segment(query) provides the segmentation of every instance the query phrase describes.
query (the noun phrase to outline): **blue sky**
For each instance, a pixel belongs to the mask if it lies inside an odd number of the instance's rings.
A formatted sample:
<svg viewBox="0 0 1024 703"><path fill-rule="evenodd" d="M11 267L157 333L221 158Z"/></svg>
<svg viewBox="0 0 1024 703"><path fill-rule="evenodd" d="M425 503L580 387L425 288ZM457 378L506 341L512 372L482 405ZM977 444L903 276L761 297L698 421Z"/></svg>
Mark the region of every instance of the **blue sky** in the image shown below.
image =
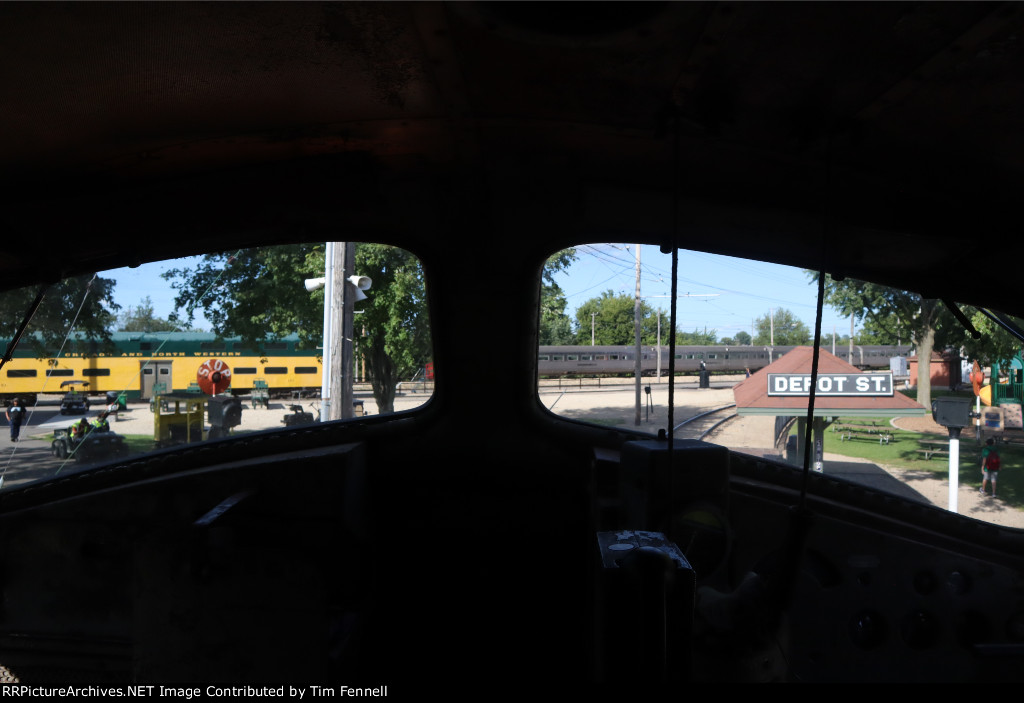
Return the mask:
<svg viewBox="0 0 1024 703"><path fill-rule="evenodd" d="M754 321L775 309L786 308L804 322L812 332L814 327L816 286L802 269L699 252L681 251L679 258L679 299L677 304L678 328L682 331L717 330L719 339L733 336L741 330L751 334ZM618 294L634 295L636 282L634 245L592 244L577 247L578 259L567 272L556 279L566 295L569 315L574 317L577 306L609 289ZM658 246L641 246L641 295L654 309L670 310L671 274L671 257L660 252ZM842 317L826 305L823 310L822 333L828 336L834 329L838 337L850 332L850 318Z"/></svg>
<svg viewBox="0 0 1024 703"><path fill-rule="evenodd" d="M680 331L716 329L719 339L733 336L741 330L752 334L753 321L774 309L786 308L813 330L815 309L815 286L801 269L692 251L681 251L679 260L679 298L677 311ZM577 247L578 261L556 279L567 297L569 315L574 316L576 307L607 290L632 296L635 291L635 250L632 244L592 244ZM148 264L135 268L117 269L103 274L116 280L115 297L122 306L135 306L148 295L157 316L167 318L174 310L174 292L160 274L171 268L181 265L180 261ZM641 294L652 307L669 313L670 305L671 256L661 254L657 246L641 246ZM838 336L849 333L849 320L826 306L823 312L822 332L827 335L834 330ZM204 319L196 321L199 327L209 326Z"/></svg>
<svg viewBox="0 0 1024 703"><path fill-rule="evenodd" d="M200 256L191 258L145 264L135 268L121 268L104 272L101 276L116 280L114 295L115 299L122 307L122 312L129 307L137 307L144 298L149 297L154 309L154 314L158 317L166 319L177 309L174 303L175 294L169 283L160 275L170 269L199 262ZM205 318L197 314L195 325L200 328L209 329L209 324Z"/></svg>

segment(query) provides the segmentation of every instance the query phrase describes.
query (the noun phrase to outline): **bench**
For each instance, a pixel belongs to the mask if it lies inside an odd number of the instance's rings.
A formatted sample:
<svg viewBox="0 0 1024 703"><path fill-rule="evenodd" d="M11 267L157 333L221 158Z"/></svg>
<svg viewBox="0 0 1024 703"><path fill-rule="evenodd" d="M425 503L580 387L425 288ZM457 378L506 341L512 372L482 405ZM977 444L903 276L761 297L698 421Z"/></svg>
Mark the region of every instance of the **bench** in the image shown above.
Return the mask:
<svg viewBox="0 0 1024 703"><path fill-rule="evenodd" d="M998 444L1002 444L1014 446L1024 446L1024 437L1017 435L1011 435L1004 434L1004 435L995 437Z"/></svg>

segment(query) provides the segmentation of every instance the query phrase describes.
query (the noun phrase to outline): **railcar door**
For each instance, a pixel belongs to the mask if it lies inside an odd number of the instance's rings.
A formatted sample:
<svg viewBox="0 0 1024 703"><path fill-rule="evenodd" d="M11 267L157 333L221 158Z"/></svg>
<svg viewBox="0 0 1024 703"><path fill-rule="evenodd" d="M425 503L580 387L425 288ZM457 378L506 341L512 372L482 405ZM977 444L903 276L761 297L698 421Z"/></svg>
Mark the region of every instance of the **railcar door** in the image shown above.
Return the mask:
<svg viewBox="0 0 1024 703"><path fill-rule="evenodd" d="M168 392L172 390L172 361L148 361L142 363L141 372L140 374L142 379L141 388L141 395L142 399L147 400L152 398L157 384L162 384L162 392Z"/></svg>

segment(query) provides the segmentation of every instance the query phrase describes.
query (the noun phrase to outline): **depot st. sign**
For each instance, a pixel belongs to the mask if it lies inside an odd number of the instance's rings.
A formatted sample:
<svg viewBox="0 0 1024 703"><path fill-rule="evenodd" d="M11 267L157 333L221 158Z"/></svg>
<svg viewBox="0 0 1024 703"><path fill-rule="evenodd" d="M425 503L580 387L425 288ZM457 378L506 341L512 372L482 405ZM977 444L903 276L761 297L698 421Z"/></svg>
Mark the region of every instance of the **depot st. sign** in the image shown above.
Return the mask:
<svg viewBox="0 0 1024 703"><path fill-rule="evenodd" d="M893 396L894 392L892 376L891 372L877 373L818 374L815 396ZM811 387L811 374L794 374L768 373L768 396L809 396Z"/></svg>

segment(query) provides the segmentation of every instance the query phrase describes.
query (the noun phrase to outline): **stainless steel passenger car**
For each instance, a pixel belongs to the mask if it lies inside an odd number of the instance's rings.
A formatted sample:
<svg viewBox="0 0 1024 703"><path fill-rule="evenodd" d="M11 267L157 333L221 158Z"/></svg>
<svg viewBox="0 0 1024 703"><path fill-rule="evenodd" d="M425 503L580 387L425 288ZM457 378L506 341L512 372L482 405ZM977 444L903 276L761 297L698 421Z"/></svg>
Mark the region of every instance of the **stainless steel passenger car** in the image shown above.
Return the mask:
<svg viewBox="0 0 1024 703"><path fill-rule="evenodd" d="M566 346L540 346L538 350L538 374L543 377L575 375L630 374L636 370L636 346ZM677 373L693 373L705 368L713 372L743 373L747 370L755 372L795 348L791 346L686 346L675 348L675 369ZM837 355L861 369L889 369L892 357L908 357L912 348L907 345L855 345L851 356L849 346L837 351ZM669 372L671 348L667 346L641 346L641 368L644 375Z"/></svg>

